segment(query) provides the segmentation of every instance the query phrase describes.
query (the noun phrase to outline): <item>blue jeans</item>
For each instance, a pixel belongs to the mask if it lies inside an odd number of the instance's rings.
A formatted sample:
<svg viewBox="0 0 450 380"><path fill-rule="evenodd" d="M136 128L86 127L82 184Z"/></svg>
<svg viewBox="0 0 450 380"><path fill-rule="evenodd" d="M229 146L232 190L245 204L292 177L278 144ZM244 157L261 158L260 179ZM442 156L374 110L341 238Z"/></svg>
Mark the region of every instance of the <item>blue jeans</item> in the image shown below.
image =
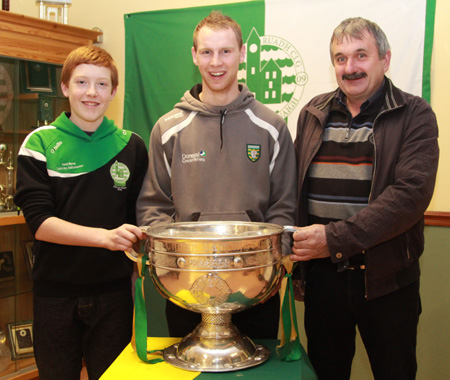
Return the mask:
<svg viewBox="0 0 450 380"><path fill-rule="evenodd" d="M350 378L352 362L355 351L355 339L357 326L368 355L375 380L415 380L417 368L416 355L416 344L417 328L421 307L418 281L378 298L369 301L365 300L365 271L360 269L337 272L337 266L328 259L319 259L308 263L305 294L305 328L308 340L308 355L316 371L319 380L346 380Z"/></svg>
<svg viewBox="0 0 450 380"><path fill-rule="evenodd" d="M40 380L79 380L82 366L82 359L84 358L88 374L90 380L98 379L111 364L131 340L132 329L133 303L130 290L88 297L72 298L34 297L34 316L33 327L34 351Z"/></svg>

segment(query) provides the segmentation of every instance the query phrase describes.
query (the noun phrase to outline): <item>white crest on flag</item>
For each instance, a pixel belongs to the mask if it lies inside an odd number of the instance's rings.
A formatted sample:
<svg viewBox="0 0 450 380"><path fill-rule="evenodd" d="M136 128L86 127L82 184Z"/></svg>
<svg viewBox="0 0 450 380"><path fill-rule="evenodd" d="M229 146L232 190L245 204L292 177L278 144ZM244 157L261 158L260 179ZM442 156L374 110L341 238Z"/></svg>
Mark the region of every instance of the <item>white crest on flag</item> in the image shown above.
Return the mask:
<svg viewBox="0 0 450 380"><path fill-rule="evenodd" d="M289 116L299 104L305 86L308 80L308 76L305 70L302 58L295 46L288 41L280 37L274 36L260 36L255 28L253 28L246 40L246 59L239 73L239 80L245 82L257 99L285 119Z"/></svg>

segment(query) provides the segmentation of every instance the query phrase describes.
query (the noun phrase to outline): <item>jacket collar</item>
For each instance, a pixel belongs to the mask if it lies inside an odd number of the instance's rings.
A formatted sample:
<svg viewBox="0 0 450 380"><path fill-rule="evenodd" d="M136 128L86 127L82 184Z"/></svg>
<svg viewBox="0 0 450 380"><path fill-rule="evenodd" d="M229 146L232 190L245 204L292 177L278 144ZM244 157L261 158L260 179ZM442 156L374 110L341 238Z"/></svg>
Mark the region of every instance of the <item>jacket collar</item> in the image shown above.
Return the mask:
<svg viewBox="0 0 450 380"><path fill-rule="evenodd" d="M401 107L405 104L405 98L402 92L398 88L394 86L391 80L385 76L385 82L386 90L382 107L380 112L392 110ZM338 88L332 92L323 95L322 98L316 105L308 107L308 111L310 112L318 118L323 126L327 119L333 101L338 94L339 88Z"/></svg>
<svg viewBox="0 0 450 380"><path fill-rule="evenodd" d="M385 110L391 110L400 107L404 105L406 101L404 96L402 92L396 87L394 86L392 82L389 78L385 77L386 82L387 82L386 86L386 90L384 102L382 108L383 112Z"/></svg>

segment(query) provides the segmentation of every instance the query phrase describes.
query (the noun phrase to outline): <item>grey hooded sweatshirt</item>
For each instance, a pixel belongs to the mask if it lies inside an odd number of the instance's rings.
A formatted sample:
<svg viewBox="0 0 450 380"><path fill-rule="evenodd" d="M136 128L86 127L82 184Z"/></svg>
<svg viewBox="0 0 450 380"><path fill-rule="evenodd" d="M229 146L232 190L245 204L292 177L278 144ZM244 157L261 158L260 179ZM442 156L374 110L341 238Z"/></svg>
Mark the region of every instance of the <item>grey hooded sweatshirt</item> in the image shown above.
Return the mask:
<svg viewBox="0 0 450 380"><path fill-rule="evenodd" d="M278 115L256 100L245 84L239 84L240 94L233 102L225 106L212 106L201 102L198 98L202 85L196 85L191 91L187 91L174 109L159 119L151 133L149 149L149 167L137 203L137 216L139 225L152 225L175 222L215 220L268 222L283 225L293 225L296 206L296 163L292 139L284 120Z"/></svg>

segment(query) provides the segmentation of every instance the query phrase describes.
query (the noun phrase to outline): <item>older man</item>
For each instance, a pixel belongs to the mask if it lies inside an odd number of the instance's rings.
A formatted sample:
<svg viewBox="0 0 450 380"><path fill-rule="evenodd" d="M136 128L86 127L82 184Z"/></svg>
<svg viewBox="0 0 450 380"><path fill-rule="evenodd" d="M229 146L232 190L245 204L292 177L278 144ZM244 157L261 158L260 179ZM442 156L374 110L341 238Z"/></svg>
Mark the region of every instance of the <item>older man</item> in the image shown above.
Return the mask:
<svg viewBox="0 0 450 380"><path fill-rule="evenodd" d="M330 52L339 88L333 92L316 96L301 110L295 144L298 164L299 184L298 229L295 233L292 259L302 262L305 291L305 324L308 340L308 353L320 379L349 379L355 348L355 326L359 330L370 360L375 379L414 379L417 368L415 351L418 319L421 309L419 290L419 257L424 249L423 216L433 194L439 154L437 122L433 111L423 99L401 91L385 75L391 61L391 51L385 34L374 22L360 18L352 18L343 21L334 31L330 45Z"/></svg>

